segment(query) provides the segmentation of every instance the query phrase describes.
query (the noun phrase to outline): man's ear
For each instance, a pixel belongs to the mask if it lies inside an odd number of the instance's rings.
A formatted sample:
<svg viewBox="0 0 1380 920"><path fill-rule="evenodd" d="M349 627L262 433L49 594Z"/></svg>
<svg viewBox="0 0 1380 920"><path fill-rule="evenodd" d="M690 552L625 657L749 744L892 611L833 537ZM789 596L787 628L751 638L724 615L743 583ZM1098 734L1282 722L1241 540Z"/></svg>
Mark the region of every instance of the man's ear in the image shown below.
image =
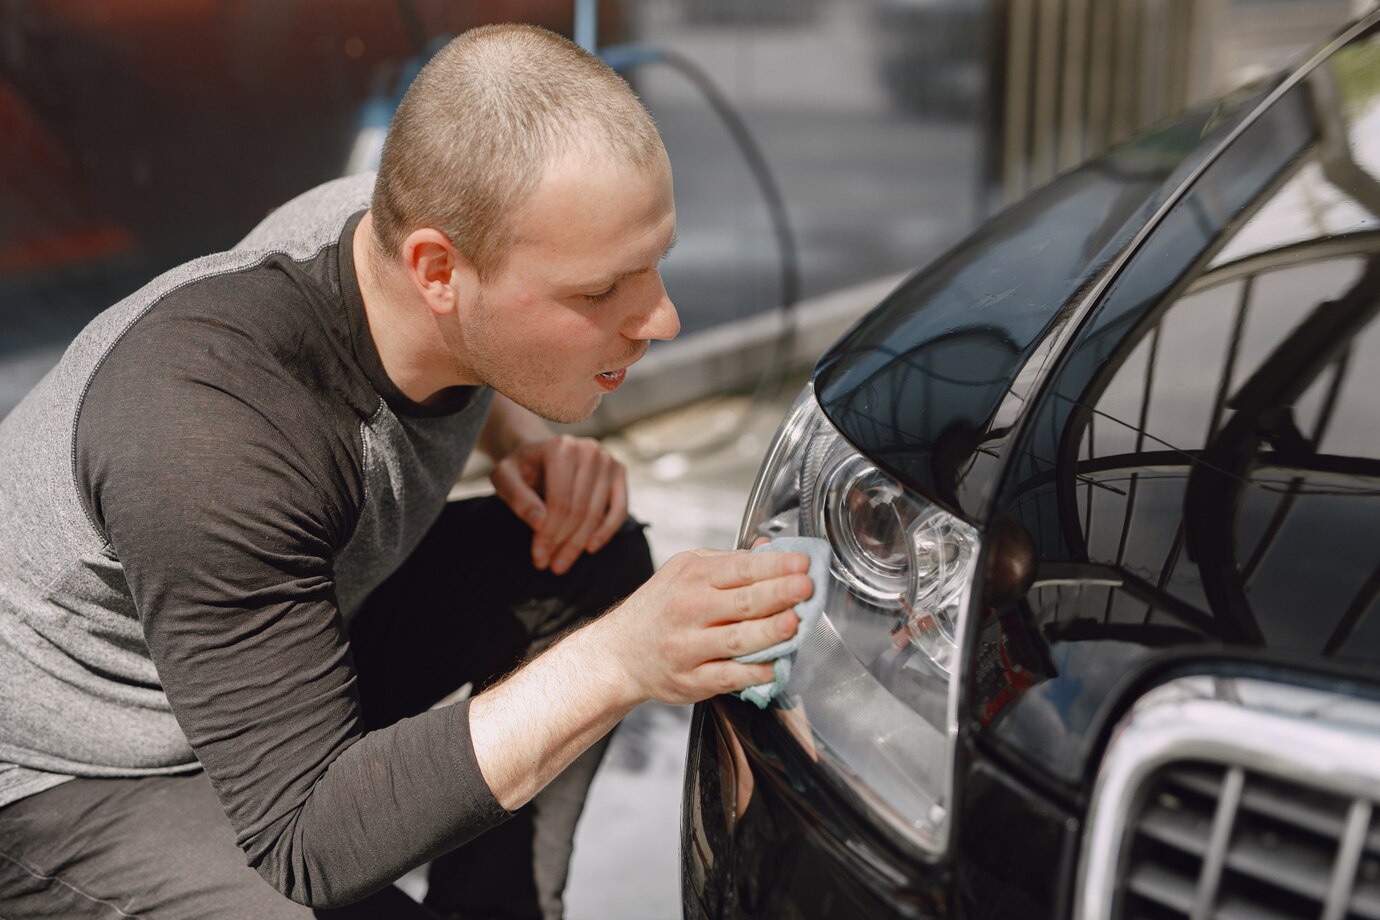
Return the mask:
<svg viewBox="0 0 1380 920"><path fill-rule="evenodd" d="M438 315L449 314L458 308L458 300L468 296L470 289L478 282L471 263L442 232L433 228L423 228L414 231L404 240L401 250L403 265L412 284L431 310Z"/></svg>

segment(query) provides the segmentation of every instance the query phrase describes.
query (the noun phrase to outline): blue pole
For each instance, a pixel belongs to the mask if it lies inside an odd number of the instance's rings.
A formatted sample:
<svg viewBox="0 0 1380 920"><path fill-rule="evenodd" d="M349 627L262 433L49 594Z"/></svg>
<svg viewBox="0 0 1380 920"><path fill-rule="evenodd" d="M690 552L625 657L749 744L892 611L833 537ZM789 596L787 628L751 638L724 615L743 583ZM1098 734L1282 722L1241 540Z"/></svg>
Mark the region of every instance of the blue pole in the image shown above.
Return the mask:
<svg viewBox="0 0 1380 920"><path fill-rule="evenodd" d="M574 42L585 50L592 54L596 53L597 37L597 18L598 4L597 0L575 0Z"/></svg>

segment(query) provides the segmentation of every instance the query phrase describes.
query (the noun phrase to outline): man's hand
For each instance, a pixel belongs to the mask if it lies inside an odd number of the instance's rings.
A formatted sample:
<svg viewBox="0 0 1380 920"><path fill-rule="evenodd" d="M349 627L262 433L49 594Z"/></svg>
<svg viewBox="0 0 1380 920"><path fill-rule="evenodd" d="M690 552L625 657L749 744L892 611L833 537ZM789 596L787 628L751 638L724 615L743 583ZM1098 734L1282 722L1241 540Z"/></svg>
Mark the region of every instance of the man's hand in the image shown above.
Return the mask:
<svg viewBox="0 0 1380 920"><path fill-rule="evenodd" d="M703 549L675 555L642 587L602 621L639 697L675 704L686 704L774 679L772 663L743 664L730 660L793 637L800 621L791 607L809 598L814 588L807 574L809 558L800 553L757 553Z"/></svg>
<svg viewBox="0 0 1380 920"><path fill-rule="evenodd" d="M628 512L625 468L597 440L561 435L515 447L497 463L490 477L498 496L535 531L531 549L533 566L564 575L582 553L592 553L603 547L620 528Z"/></svg>
<svg viewBox="0 0 1380 920"><path fill-rule="evenodd" d="M638 704L650 699L682 705L774 679L772 664L741 664L730 659L791 638L800 622L791 607L812 595L808 556L797 553L726 552L706 549L679 554L667 562L647 583L604 616L570 634L504 680L480 694L470 704L470 728L476 759L495 797L507 810L516 810Z"/></svg>

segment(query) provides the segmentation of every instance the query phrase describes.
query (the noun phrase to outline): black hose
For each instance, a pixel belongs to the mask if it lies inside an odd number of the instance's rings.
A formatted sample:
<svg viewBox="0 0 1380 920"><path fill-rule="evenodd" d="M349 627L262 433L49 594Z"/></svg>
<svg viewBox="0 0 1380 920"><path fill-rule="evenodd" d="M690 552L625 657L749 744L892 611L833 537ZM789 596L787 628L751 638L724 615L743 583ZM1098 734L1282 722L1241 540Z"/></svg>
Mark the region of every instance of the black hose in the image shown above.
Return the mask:
<svg viewBox="0 0 1380 920"><path fill-rule="evenodd" d="M799 298L801 288L798 250L783 197L761 149L744 121L705 71L687 57L675 51L664 50L660 60L678 71L700 90L739 148L760 190L769 212L779 249L781 268L780 286L781 308L788 315Z"/></svg>
<svg viewBox="0 0 1380 920"><path fill-rule="evenodd" d="M624 71L645 63L661 62L676 70L698 89L723 124L740 151L760 191L768 211L777 242L780 265L780 313L784 322L784 329L775 339L772 358L766 365L754 389L744 416L765 399L776 395L784 379L797 329L794 307L800 298L801 282L798 248L783 196L759 145L744 120L705 70L686 56L671 50L647 46L625 45L602 49L601 54L613 70ZM715 452L734 440L739 432L734 432L688 450L663 452L650 458L630 446L642 461L675 452L690 455L701 455Z"/></svg>

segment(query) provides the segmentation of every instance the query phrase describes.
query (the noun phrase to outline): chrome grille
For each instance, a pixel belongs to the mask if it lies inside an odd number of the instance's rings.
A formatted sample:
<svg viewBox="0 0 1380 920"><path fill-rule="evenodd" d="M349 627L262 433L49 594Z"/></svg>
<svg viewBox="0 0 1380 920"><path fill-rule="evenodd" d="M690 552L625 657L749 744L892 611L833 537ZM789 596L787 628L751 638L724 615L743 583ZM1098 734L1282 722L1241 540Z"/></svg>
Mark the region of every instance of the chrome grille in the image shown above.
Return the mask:
<svg viewBox="0 0 1380 920"><path fill-rule="evenodd" d="M1140 813L1134 821L1123 872L1121 916L1128 919L1210 917L1235 918L1380 918L1380 833L1371 827L1372 802L1343 796L1232 766L1199 762L1179 764L1163 769L1152 779Z"/></svg>
<svg viewBox="0 0 1380 920"><path fill-rule="evenodd" d="M1367 698L1250 679L1191 677L1172 681L1146 694L1116 728L1100 768L1084 835L1075 913L1079 920L1208 920L1321 918L1325 920L1380 920L1380 820L1372 820L1380 795L1380 703Z"/></svg>

